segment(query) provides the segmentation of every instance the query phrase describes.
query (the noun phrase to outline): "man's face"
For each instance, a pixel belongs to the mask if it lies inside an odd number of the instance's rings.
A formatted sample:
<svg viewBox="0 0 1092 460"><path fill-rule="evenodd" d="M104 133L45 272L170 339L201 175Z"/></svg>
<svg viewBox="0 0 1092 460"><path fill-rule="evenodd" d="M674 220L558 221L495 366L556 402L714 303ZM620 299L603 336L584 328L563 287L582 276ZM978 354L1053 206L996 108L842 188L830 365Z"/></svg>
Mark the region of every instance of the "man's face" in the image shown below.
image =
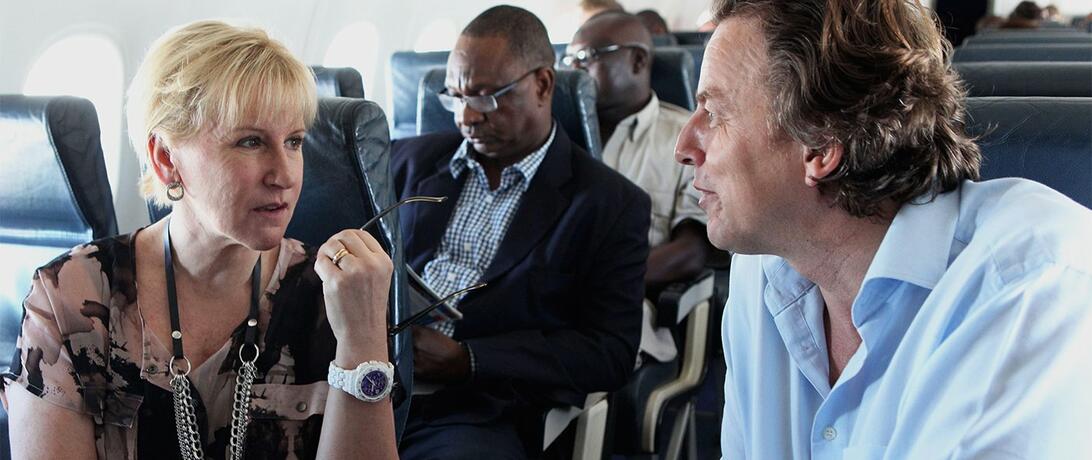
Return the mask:
<svg viewBox="0 0 1092 460"><path fill-rule="evenodd" d="M718 26L706 50L698 93L698 107L680 135L675 160L696 166L693 186L703 194L699 203L708 216L707 230L711 242L719 248L742 253L777 253L787 239L794 216L800 215L800 205L811 196L806 185L803 158L807 148L768 126L771 110L766 88L767 52L758 20L744 18L729 18Z"/></svg>
<svg viewBox="0 0 1092 460"><path fill-rule="evenodd" d="M550 100L552 93L549 79L542 76L547 70L539 70L528 75L533 69L511 55L503 37L473 37L461 36L448 60L445 84L448 94L455 96L488 96L514 81L515 86L497 99L497 110L485 114L464 104L454 115L455 122L462 134L477 152L490 158L499 159L526 154L533 150L541 139L534 139L527 133L538 132L534 127L542 123L550 123Z"/></svg>
<svg viewBox="0 0 1092 460"><path fill-rule="evenodd" d="M613 107L625 104L626 99L640 96L628 91L634 88L636 75L634 71L633 53L638 52L635 48L622 48L615 51L598 54L588 62L573 62L573 68L587 71L597 83L597 106L601 108ZM615 38L607 27L598 27L591 25L578 31L566 50L570 54L580 50L602 49L607 46L625 44ZM598 21L601 25L605 21Z"/></svg>

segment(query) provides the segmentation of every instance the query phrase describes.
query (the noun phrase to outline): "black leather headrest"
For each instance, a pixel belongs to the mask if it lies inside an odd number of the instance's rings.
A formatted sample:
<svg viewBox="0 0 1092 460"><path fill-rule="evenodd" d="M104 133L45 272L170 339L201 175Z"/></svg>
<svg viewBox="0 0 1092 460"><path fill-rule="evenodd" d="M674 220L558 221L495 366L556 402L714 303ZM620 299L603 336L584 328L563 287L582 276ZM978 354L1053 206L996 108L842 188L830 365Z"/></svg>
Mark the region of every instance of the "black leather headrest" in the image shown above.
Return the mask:
<svg viewBox="0 0 1092 460"><path fill-rule="evenodd" d="M955 69L965 81L970 97L1003 96L1092 97L1092 62L967 62L954 64Z"/></svg>
<svg viewBox="0 0 1092 460"><path fill-rule="evenodd" d="M100 130L94 105L86 99L66 96L50 97L31 97L19 95L0 95L0 242L39 246L69 247L117 233L117 223L100 140Z"/></svg>
<svg viewBox="0 0 1092 460"><path fill-rule="evenodd" d="M308 131L303 148L304 162L304 178L300 197L286 234L310 245L320 245L340 230L359 227L385 206L396 201L387 166L389 154L389 134L384 112L373 102L352 98L332 98L324 97L319 99L319 109L314 123ZM381 234L373 230L373 235L389 249L398 227L389 227L398 218L394 216L383 219L387 231Z"/></svg>
<svg viewBox="0 0 1092 460"><path fill-rule="evenodd" d="M1019 44L992 44L961 46L955 50L952 58L952 62L1001 61L1074 61L1085 62L1092 61L1092 43L1082 44L1059 44L1021 43Z"/></svg>
<svg viewBox="0 0 1092 460"><path fill-rule="evenodd" d="M427 71L437 66L445 67L449 55L449 51L422 52L403 51L393 53L390 61L391 71L390 79L392 100L392 137L396 139L416 135L417 105L417 94L420 83Z"/></svg>
<svg viewBox="0 0 1092 460"><path fill-rule="evenodd" d="M982 178L1019 177L1035 180L1066 195L1084 206L1092 208L1092 129L1092 98L1002 97L968 98L968 133L983 137L978 141L983 153Z"/></svg>
<svg viewBox="0 0 1092 460"><path fill-rule="evenodd" d="M594 79L585 72L570 70L557 70L552 105L553 116L571 139L595 157L600 158L602 149L596 107L596 88ZM444 87L445 68L435 68L427 72L421 83L418 94L418 134L448 131L457 131L452 113L443 108L436 96Z"/></svg>
<svg viewBox="0 0 1092 460"><path fill-rule="evenodd" d="M319 97L338 97L365 98L364 84L361 75L356 69L349 67L336 68L317 66L311 66L315 76L317 93Z"/></svg>
<svg viewBox="0 0 1092 460"><path fill-rule="evenodd" d="M359 227L381 210L397 202L389 166L390 141L386 115L376 103L356 98L320 98L316 120L308 132L303 146L304 176L300 197L285 235L316 247L341 230ZM394 267L389 315L392 325L409 316L406 278L398 214L396 210L385 217L369 231L391 256ZM397 336L392 353L396 358L403 390L412 392L412 367L410 335L407 331ZM405 402L396 408L397 426L401 427L408 412L408 397Z"/></svg>
<svg viewBox="0 0 1092 460"><path fill-rule="evenodd" d="M679 48L669 47L655 48L652 66L651 84L659 99L692 111L695 107L695 90L693 85L695 69L692 55L687 51Z"/></svg>
<svg viewBox="0 0 1092 460"><path fill-rule="evenodd" d="M676 38L678 45L695 45L704 46L708 41L712 34L711 32L684 31L682 32L674 32L670 33Z"/></svg>

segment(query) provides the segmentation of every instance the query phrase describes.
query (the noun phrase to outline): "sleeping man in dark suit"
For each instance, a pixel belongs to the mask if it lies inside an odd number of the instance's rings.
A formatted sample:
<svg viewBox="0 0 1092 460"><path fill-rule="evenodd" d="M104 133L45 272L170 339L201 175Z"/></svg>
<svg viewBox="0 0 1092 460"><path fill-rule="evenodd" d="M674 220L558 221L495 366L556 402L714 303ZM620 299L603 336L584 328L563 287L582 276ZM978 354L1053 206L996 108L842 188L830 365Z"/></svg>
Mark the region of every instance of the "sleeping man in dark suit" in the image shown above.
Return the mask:
<svg viewBox="0 0 1092 460"><path fill-rule="evenodd" d="M582 405L587 393L621 388L631 373L639 341L650 204L647 194L575 145L551 116L554 85L553 54L544 25L529 11L501 5L479 15L462 32L449 58L444 91L437 97L453 113L461 134L434 134L398 141L391 151L396 190L403 197L415 195L448 196L441 205L415 205L403 208L401 218L407 261L441 296L481 281L489 286L468 294L458 302L463 320L414 329L416 381L442 383L443 389L431 395L415 397L400 448L402 459L525 458L536 446L522 446L516 426L540 416L551 405Z"/></svg>

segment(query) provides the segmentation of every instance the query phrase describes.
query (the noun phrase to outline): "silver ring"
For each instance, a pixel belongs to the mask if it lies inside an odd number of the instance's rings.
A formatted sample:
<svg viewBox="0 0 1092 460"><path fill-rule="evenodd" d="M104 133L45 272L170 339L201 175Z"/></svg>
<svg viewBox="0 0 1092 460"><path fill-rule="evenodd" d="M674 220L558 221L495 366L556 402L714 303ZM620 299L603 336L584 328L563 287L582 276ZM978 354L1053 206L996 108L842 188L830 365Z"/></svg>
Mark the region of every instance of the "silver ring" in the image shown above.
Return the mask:
<svg viewBox="0 0 1092 460"><path fill-rule="evenodd" d="M179 375L184 377L188 375L192 369L190 361L185 357L180 358L186 363L186 370L183 372L175 372L175 368L174 364L177 357L172 357L169 362L169 370L172 375Z"/></svg>
<svg viewBox="0 0 1092 460"><path fill-rule="evenodd" d="M240 347L238 352L239 356L240 362L249 363L257 362L256 361L260 353L260 351L256 344L251 344L254 350L254 357L252 360L248 360L243 357L243 352L246 347L246 343Z"/></svg>

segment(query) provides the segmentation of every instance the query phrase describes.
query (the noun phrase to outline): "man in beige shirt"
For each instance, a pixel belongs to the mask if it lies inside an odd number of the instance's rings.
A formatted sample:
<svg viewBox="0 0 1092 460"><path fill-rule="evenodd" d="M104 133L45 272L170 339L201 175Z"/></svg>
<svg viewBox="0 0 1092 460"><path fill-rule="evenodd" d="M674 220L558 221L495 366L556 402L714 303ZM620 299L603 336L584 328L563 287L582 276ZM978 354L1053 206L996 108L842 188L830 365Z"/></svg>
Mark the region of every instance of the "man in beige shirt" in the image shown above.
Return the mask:
<svg viewBox="0 0 1092 460"><path fill-rule="evenodd" d="M607 12L595 16L577 31L566 53L565 62L575 68L587 71L598 83L597 108L604 146L603 161L646 191L652 199L652 213L649 234L651 250L648 260L646 278L646 293L652 298L669 283L691 279L702 271L711 248L705 234L705 216L698 204L697 192L690 186L693 179L693 168L674 162L676 139L691 115L685 109L659 100L651 88L652 40L649 32L637 17L623 12ZM645 301L645 327L641 341L641 351L662 362L674 358L677 352L669 330L652 328L651 302Z"/></svg>

